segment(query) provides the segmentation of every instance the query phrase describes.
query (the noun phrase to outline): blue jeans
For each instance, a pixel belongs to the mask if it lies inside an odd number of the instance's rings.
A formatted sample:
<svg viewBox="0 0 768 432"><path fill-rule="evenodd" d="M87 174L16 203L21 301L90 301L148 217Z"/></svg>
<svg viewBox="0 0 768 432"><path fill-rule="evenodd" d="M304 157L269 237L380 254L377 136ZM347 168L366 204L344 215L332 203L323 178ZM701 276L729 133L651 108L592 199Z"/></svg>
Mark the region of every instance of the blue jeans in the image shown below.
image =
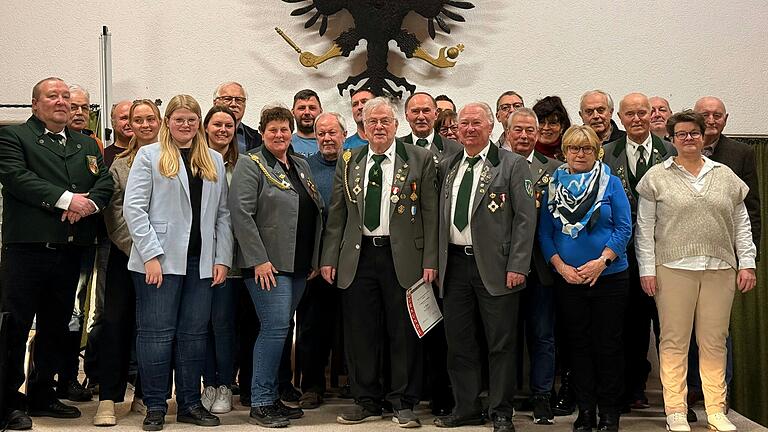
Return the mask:
<svg viewBox="0 0 768 432"><path fill-rule="evenodd" d="M213 288L213 292L211 308L211 315L207 345L207 352L203 378L204 385L218 387L222 385L231 387L233 379L235 340L235 322L236 310L235 301L236 295L243 283L242 278L227 278L226 282Z"/></svg>
<svg viewBox="0 0 768 432"><path fill-rule="evenodd" d="M176 396L179 413L185 413L200 403L200 381L205 359L208 324L210 318L212 291L210 278L199 279L199 257L188 257L186 275L164 275L161 287L146 284L144 273L131 272L136 290L137 356L145 403L149 411L167 411L166 397L169 393L169 381L172 357L175 367Z"/></svg>
<svg viewBox="0 0 768 432"><path fill-rule="evenodd" d="M555 373L554 300L554 286L545 286L541 284L536 276L532 273L528 280L526 289L522 291L520 312L525 322L526 336L531 365L530 370L530 390L535 395L548 395L553 387Z"/></svg>
<svg viewBox="0 0 768 432"><path fill-rule="evenodd" d="M306 283L306 277L295 277L289 274L280 274L275 277L278 285L269 290L265 290L252 278L246 278L245 283L248 289L261 325L253 350L253 373L251 387L251 407L269 406L279 399L278 384L278 372L283 348L289 329L291 319L303 294Z"/></svg>

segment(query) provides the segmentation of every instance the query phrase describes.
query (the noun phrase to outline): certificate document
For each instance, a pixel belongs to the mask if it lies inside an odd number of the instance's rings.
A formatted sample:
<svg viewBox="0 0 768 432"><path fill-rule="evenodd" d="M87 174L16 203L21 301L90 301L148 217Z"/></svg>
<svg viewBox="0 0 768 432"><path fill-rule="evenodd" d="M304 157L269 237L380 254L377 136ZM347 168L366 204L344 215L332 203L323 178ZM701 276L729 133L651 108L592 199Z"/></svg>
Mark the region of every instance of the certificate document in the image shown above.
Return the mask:
<svg viewBox="0 0 768 432"><path fill-rule="evenodd" d="M406 291L406 301L410 318L413 326L419 338L421 338L438 323L443 319L442 315L438 306L431 283L425 283L422 278Z"/></svg>

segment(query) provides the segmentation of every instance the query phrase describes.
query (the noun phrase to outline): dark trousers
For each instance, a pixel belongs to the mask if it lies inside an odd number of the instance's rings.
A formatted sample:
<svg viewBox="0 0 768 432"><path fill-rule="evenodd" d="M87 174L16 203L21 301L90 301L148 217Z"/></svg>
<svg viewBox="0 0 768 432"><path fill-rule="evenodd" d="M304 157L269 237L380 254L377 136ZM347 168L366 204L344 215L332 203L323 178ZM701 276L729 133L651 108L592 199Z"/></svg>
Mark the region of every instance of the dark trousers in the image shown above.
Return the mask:
<svg viewBox="0 0 768 432"><path fill-rule="evenodd" d="M651 364L648 359L648 353L650 338L650 330L654 315L658 323L658 316L654 299L643 292L640 282L639 272L633 246L628 249L629 270L629 287L624 325L625 355L625 381L624 402L629 402L643 398L646 386L646 382L651 369Z"/></svg>
<svg viewBox="0 0 768 432"><path fill-rule="evenodd" d="M237 298L237 318L236 322L238 343L237 352L237 361L239 365L238 382L240 389L240 400L250 405L253 370L253 347L261 327L254 306L247 288L244 283L238 286L235 294ZM293 335L294 321L291 320L289 331L285 343L278 373L278 382L281 389L287 385L291 385L292 374L291 359L291 352L293 344Z"/></svg>
<svg viewBox="0 0 768 432"><path fill-rule="evenodd" d="M601 413L618 413L624 385L624 357L622 336L625 311L627 304L628 272L624 271L618 273L599 277L594 286L570 284L557 275L556 300L559 320L562 320L572 372L573 389L580 410L599 408Z"/></svg>
<svg viewBox="0 0 768 432"><path fill-rule="evenodd" d="M323 395L327 387L325 373L335 336L336 324L339 313L339 290L334 286L327 283L322 277L318 276L308 281L306 289L296 312L297 318L297 328L296 348L297 369L300 370L301 378L300 385L302 392L312 391Z"/></svg>
<svg viewBox="0 0 768 432"><path fill-rule="evenodd" d="M223 385L229 388L233 384L234 371L236 304L237 293L241 290L244 283L242 278L227 278L224 283L213 288L211 307L211 320L209 324L205 366L203 377L204 386L218 387Z"/></svg>
<svg viewBox="0 0 768 432"><path fill-rule="evenodd" d="M25 348L33 318L37 316L35 341L37 356L34 370L29 379L27 392L30 405L44 405L56 398L53 389L53 378L60 365L60 353L64 351L69 322L72 314L76 289L79 277L81 256L85 248L73 246L52 246L58 249L49 249L43 244L7 244L2 246L2 255L0 269L0 312L11 312L6 349L8 353L7 381L4 390L8 409L23 409L23 401L17 391L25 380L24 369Z"/></svg>
<svg viewBox="0 0 768 432"><path fill-rule="evenodd" d="M421 344L411 324L407 311L405 291L398 282L390 246L376 247L364 240L355 277L351 285L341 293L344 321L344 331L352 393L357 403L373 411L380 411L382 399L386 396L386 400L391 403L394 409L410 409L419 402L423 374ZM389 342L390 382L387 389L382 382L384 344Z"/></svg>
<svg viewBox="0 0 768 432"><path fill-rule="evenodd" d="M516 385L515 366L516 362L518 310L520 296L519 292L498 296L491 295L485 288L473 256L467 256L463 252L449 249L446 274L443 282L444 292L444 320L448 349L447 364L455 401L454 413L458 415L478 415L481 410L479 395L483 391L482 364L487 361L489 365L489 382L488 396L489 414L511 417L513 413L513 403ZM487 359L481 357L477 334L480 326L484 329L487 345Z"/></svg>
<svg viewBox="0 0 768 432"><path fill-rule="evenodd" d="M126 390L131 353L135 343L136 333L136 291L130 273L127 268L128 258L117 246L112 245L109 254L106 276L106 283L104 299L104 311L101 321L101 337L97 353L97 364L102 365L98 373L100 381L99 400L123 401Z"/></svg>
<svg viewBox="0 0 768 432"><path fill-rule="evenodd" d="M555 348L554 287L541 284L535 272L531 272L526 283L526 289L521 292L521 302L520 315L528 348L530 359L530 390L535 395L549 395L554 385L555 369Z"/></svg>
<svg viewBox="0 0 768 432"><path fill-rule="evenodd" d="M424 367L427 385L427 390L433 409L441 409L439 408L451 409L454 405L451 383L447 368L447 360L448 350L444 322L442 321L436 325L423 337L424 351ZM442 299L437 298L437 303L441 310L444 310Z"/></svg>

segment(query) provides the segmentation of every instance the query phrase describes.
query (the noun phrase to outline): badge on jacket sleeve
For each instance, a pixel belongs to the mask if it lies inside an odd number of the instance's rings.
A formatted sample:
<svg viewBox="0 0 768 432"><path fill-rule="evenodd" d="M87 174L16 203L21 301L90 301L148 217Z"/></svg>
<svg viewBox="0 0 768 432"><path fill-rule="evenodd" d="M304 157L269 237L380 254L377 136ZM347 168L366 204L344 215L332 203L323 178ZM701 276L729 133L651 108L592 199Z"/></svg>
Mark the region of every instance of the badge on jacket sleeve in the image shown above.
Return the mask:
<svg viewBox="0 0 768 432"><path fill-rule="evenodd" d="M97 157L92 155L87 155L86 157L89 171L94 175L98 175L99 171Z"/></svg>
<svg viewBox="0 0 768 432"><path fill-rule="evenodd" d="M533 196L533 190L532 181L528 179L524 179L526 180L524 181L526 193L532 198Z"/></svg>

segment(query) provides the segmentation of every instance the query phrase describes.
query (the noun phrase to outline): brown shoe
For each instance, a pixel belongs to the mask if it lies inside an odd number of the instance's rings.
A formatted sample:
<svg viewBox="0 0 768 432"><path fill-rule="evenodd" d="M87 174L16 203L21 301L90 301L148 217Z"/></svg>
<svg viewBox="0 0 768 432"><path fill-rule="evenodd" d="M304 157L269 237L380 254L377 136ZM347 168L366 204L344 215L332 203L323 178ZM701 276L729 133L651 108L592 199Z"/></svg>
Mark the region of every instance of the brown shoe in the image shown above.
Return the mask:
<svg viewBox="0 0 768 432"><path fill-rule="evenodd" d="M298 402L299 407L303 409L315 409L319 407L323 402L323 396L316 392L310 391L303 393Z"/></svg>
<svg viewBox="0 0 768 432"><path fill-rule="evenodd" d="M95 415L93 419L93 426L112 426L116 425L115 405L114 401L104 400L100 401Z"/></svg>

